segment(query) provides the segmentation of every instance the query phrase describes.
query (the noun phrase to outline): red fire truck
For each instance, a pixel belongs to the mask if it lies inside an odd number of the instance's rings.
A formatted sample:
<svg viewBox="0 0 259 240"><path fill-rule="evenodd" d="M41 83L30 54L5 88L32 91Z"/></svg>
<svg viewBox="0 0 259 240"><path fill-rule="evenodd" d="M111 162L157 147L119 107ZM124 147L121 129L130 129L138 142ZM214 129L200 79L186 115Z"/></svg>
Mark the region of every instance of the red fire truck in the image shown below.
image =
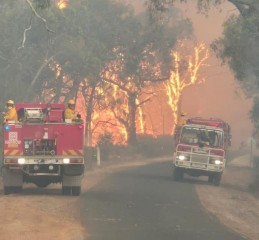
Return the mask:
<svg viewBox="0 0 259 240"><path fill-rule="evenodd" d="M173 176L174 180L182 180L185 174L187 174L195 177L204 176L208 176L208 181L219 187L222 174L225 168L226 160L226 152L231 143L230 125L220 119L213 119L191 118L187 120L186 124L177 131L176 142L176 148L174 153L173 166Z"/></svg>
<svg viewBox="0 0 259 240"><path fill-rule="evenodd" d="M84 173L84 125L81 120L73 121L64 119L64 112L65 108L64 104L60 104L52 103L48 104L36 103L19 103L15 105L18 116L18 122L8 122L3 125L3 159L2 170L4 190L4 194L8 194L14 192L18 192L22 190L23 183L33 183L39 187L45 187L52 183L62 183L62 192L65 196L71 194L76 196L80 195L81 189L81 183Z"/></svg>

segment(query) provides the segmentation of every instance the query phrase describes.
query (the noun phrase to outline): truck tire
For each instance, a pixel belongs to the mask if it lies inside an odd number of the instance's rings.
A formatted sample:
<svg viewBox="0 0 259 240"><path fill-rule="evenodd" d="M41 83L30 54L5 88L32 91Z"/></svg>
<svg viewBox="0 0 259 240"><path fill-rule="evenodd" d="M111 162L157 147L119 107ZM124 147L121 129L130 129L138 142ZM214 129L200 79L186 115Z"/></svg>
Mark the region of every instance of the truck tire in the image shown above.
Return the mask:
<svg viewBox="0 0 259 240"><path fill-rule="evenodd" d="M72 189L72 195L75 196L79 196L81 192L81 186L73 186Z"/></svg>
<svg viewBox="0 0 259 240"><path fill-rule="evenodd" d="M4 195L7 195L13 193L18 193L22 192L22 186L5 186L4 189Z"/></svg>
<svg viewBox="0 0 259 240"><path fill-rule="evenodd" d="M71 188L73 187L67 186L62 186L62 194L65 195L71 195Z"/></svg>
<svg viewBox="0 0 259 240"><path fill-rule="evenodd" d="M12 193L12 187L9 186L7 187L8 186L4 187L4 195L7 195Z"/></svg>
<svg viewBox="0 0 259 240"><path fill-rule="evenodd" d="M219 186L220 185L222 173L216 173L214 176L214 181L213 182L215 186Z"/></svg>
<svg viewBox="0 0 259 240"><path fill-rule="evenodd" d="M184 174L183 170L177 167L174 167L173 173L173 177L174 181L178 181L183 180L184 176Z"/></svg>
<svg viewBox="0 0 259 240"><path fill-rule="evenodd" d="M7 167L3 167L2 172L3 179L4 193L5 195L13 193L17 193L21 191L22 190L23 180L23 176L22 172L14 172L10 171Z"/></svg>
<svg viewBox="0 0 259 240"><path fill-rule="evenodd" d="M21 193L22 191L22 186L15 186L17 187L13 187L15 188L13 189L15 193Z"/></svg>
<svg viewBox="0 0 259 240"><path fill-rule="evenodd" d="M213 183L214 177L215 176L211 175L209 176L208 177L208 181L209 183Z"/></svg>

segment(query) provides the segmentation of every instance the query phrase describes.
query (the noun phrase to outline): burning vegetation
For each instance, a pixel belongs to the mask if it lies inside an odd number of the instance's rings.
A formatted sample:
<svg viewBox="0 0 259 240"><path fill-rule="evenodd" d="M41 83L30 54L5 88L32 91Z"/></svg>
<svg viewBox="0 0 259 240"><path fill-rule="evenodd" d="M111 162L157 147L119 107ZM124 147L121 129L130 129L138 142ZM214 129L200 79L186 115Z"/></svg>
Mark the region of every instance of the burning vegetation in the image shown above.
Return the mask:
<svg viewBox="0 0 259 240"><path fill-rule="evenodd" d="M171 11L171 19L164 19L153 24L146 21L143 15L136 15L130 7L120 2L108 0L80 1L59 0L51 2L47 12L45 8L31 8L38 12L36 22L32 21L24 33L21 50L25 58L18 61L27 64L20 67L14 78L24 79L27 84L20 84L29 87L20 91L20 95L38 102L65 102L72 98L76 99L76 109L81 115L85 123L86 129L87 146L93 146L97 144L100 136L112 134L112 143L134 145L139 135L147 135L155 137L162 135L171 134L177 121L182 94L185 88L194 84L200 84L203 80L198 76L208 56L208 51L204 44L199 44L188 48L180 41L191 36L191 23L187 20L181 18L178 10ZM28 75L28 66L35 66L29 76ZM165 120L170 123L168 128L164 125ZM6 86L10 84L6 80L3 84ZM28 18L19 16L27 22ZM13 36L9 39L18 39ZM26 82L28 78L33 80ZM64 9L67 11L57 11Z"/></svg>
<svg viewBox="0 0 259 240"><path fill-rule="evenodd" d="M62 10L68 7L69 1L70 0L57 0L56 3L56 7L57 5L58 9Z"/></svg>
<svg viewBox="0 0 259 240"><path fill-rule="evenodd" d="M159 78L161 71L159 64L151 65L146 60L146 56L139 62L137 74L133 74L125 75L125 67L124 54L116 48L116 59L107 64L101 73L100 77L102 81L89 88L90 80L86 79L80 85L77 94L77 109L86 120L88 146L92 146L97 144L101 136L111 136L110 140L115 144L134 144L134 141L138 135L147 135L155 137L159 135L172 133L177 123L180 106L181 95L186 87L196 84L201 84L206 80L199 76L199 74L202 68L206 67L205 63L209 56L209 52L204 43L195 45L191 45L187 48L187 43L179 42L176 49L171 50L171 61L170 76L163 79ZM166 131L153 126L158 120L158 116L149 112L150 108L158 110L161 103L168 109L166 114L171 120L171 128ZM68 76L61 76L62 70L59 64L52 66L52 70L56 72L56 78L62 77L63 85L67 87L72 87L74 83ZM145 75L153 76L153 79L142 80L141 77ZM45 96L51 96L50 90L45 92ZM155 53L148 52L148 55L152 55L156 57ZM65 87L62 91L66 92ZM153 71L151 75L149 71ZM92 108L87 112L88 108Z"/></svg>

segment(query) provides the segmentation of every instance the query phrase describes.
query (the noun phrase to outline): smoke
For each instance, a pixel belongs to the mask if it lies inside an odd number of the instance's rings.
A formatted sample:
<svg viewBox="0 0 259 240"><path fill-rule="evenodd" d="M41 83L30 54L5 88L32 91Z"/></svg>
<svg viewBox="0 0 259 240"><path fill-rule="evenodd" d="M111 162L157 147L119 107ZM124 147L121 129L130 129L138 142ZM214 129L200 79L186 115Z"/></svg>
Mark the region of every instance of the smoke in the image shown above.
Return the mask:
<svg viewBox="0 0 259 240"><path fill-rule="evenodd" d="M252 133L252 124L249 118L249 112L252 107L252 100L245 97L245 95L235 79L234 80L234 75L226 65L222 65L220 60L216 58L212 52L209 59L209 67L204 68L202 75L206 80L204 84L191 86L184 91L181 101L181 109L186 112L189 117L195 116L220 118L226 121L231 125L232 131L232 143L233 148L238 148L242 142L247 142ZM233 5L227 2L221 5L221 9L211 8L206 16L198 13L197 14L196 1L188 1L188 4L179 4L176 6L182 10L182 16L190 19L193 24L194 34L197 42L205 42L207 46L222 35L223 27L222 25L231 14L237 12ZM141 11L144 7L144 0L124 0L124 2L133 4L137 12ZM168 119L163 119L163 128L168 125L172 125L173 121L169 115L165 114Z"/></svg>
<svg viewBox="0 0 259 240"><path fill-rule="evenodd" d="M234 78L234 74L229 70L228 66L220 64L222 63L212 53L209 62L209 67L203 72L206 81L203 85L195 86L186 90L182 101L182 109L186 109L190 116L197 115L203 117L212 117L221 118L227 121L231 125L233 140L233 148L238 148L241 142L246 142L252 134L252 124L249 118L249 114L252 104L252 100L246 98L238 83ZM209 45L217 38L221 36L223 29L222 25L229 16L235 12L234 6L227 2L222 5L221 11L212 8L206 16L196 13L195 3L182 6L183 14L191 19L194 27L194 33L198 41L203 41Z"/></svg>

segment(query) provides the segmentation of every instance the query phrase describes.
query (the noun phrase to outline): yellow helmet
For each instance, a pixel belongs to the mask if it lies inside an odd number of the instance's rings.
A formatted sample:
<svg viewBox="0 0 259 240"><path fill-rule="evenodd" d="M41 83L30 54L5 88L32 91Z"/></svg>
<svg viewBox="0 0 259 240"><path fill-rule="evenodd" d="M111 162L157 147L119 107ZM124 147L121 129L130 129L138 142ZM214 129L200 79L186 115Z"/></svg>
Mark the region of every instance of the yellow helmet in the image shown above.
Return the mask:
<svg viewBox="0 0 259 240"><path fill-rule="evenodd" d="M14 105L14 101L12 100L8 100L7 104Z"/></svg>
<svg viewBox="0 0 259 240"><path fill-rule="evenodd" d="M69 105L75 105L75 101L72 99L71 98L68 102Z"/></svg>
<svg viewBox="0 0 259 240"><path fill-rule="evenodd" d="M181 116L186 116L187 114L185 112L181 112Z"/></svg>

